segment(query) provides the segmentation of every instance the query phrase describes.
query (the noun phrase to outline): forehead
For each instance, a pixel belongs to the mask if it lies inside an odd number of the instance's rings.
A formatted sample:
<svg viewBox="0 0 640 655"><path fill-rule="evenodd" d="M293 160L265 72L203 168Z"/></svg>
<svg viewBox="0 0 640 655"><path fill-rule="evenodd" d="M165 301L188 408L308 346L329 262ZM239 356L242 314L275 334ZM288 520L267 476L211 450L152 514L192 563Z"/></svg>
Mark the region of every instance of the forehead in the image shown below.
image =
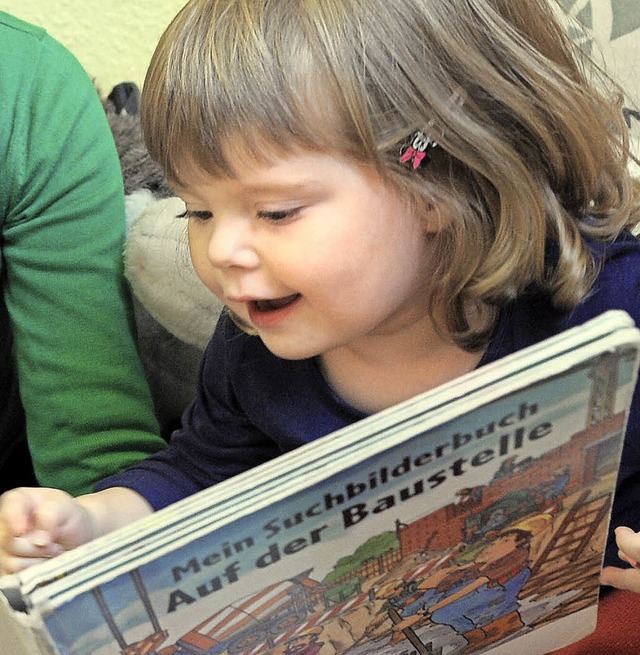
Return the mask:
<svg viewBox="0 0 640 655"><path fill-rule="evenodd" d="M212 172L193 162L180 169L180 179L170 180L170 184L176 193L181 196L209 187L239 188L248 193L285 192L304 192L335 186L341 186L357 183L370 185L382 183L382 179L373 166L360 163L334 152L322 152L313 150L293 149L287 152L274 150L258 156L241 149L235 156L229 155L234 167L230 172Z"/></svg>
<svg viewBox="0 0 640 655"><path fill-rule="evenodd" d="M167 175L175 185L185 186L187 182L215 178L243 179L251 175L262 175L275 174L285 168L290 161L328 156L340 157L339 153L332 152L327 148L320 148L297 143L290 139L273 140L260 133L258 127L241 133L237 132L227 138L218 140L214 146L210 147L185 143L175 158L171 171L167 171Z"/></svg>

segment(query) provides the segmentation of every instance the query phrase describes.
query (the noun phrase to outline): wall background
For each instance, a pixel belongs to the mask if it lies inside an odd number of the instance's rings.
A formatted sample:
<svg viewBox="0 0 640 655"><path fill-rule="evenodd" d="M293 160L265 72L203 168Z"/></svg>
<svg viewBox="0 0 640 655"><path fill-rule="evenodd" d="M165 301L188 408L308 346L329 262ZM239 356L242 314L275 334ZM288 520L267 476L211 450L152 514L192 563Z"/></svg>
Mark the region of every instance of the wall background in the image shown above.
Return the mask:
<svg viewBox="0 0 640 655"><path fill-rule="evenodd" d="M640 103L640 0L560 0L561 4L590 32L591 39L579 39L585 48L596 60L603 61L607 70L624 88L631 102L637 107Z"/></svg>
<svg viewBox="0 0 640 655"><path fill-rule="evenodd" d="M146 69L158 39L170 21L187 0L0 0L0 9L27 21L41 26L73 52L95 82L103 95L107 95L116 83L133 80L141 87Z"/></svg>
<svg viewBox="0 0 640 655"><path fill-rule="evenodd" d="M73 52L96 82L104 95L116 84L123 81L133 81L141 86L147 66L156 43L164 29L187 0L0 0L0 8L28 21L41 25ZM640 0L560 0L561 4L591 30L605 60L638 104L638 79L640 63Z"/></svg>

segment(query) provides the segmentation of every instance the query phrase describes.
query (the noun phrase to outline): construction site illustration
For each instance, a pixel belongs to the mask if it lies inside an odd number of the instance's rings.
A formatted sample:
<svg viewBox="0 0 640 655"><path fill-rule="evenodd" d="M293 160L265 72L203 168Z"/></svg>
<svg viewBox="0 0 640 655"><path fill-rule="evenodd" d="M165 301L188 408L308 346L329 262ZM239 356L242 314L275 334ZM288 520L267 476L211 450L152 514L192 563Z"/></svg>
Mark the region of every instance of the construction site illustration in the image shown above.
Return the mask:
<svg viewBox="0 0 640 655"><path fill-rule="evenodd" d="M227 523L185 545L116 575L112 580L79 594L44 619L55 642L66 645L68 655L461 655L485 652L568 617L580 617L584 609L597 607L599 575L626 418L620 396L632 394L634 371L624 352L614 352L487 402L458 418L412 436L363 461L344 462L341 471Z"/></svg>

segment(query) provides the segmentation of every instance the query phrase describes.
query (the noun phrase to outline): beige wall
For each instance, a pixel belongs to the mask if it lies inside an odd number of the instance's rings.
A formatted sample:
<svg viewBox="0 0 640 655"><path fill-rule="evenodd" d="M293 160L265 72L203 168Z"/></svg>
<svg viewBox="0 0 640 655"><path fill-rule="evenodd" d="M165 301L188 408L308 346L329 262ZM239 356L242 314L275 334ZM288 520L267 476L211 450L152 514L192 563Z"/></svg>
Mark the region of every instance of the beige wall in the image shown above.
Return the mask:
<svg viewBox="0 0 640 655"><path fill-rule="evenodd" d="M134 81L140 86L156 43L164 29L187 0L0 0L0 9L13 14L24 20L40 25L72 51L95 81L102 93L106 95L115 84L124 81Z"/></svg>
<svg viewBox="0 0 640 655"><path fill-rule="evenodd" d="M151 54L161 33L186 0L0 0L0 8L44 27L74 53L97 83L102 91L107 93L119 81L133 81L141 85ZM566 8L592 29L605 60L634 99L639 99L638 64L640 57L640 0L560 0Z"/></svg>

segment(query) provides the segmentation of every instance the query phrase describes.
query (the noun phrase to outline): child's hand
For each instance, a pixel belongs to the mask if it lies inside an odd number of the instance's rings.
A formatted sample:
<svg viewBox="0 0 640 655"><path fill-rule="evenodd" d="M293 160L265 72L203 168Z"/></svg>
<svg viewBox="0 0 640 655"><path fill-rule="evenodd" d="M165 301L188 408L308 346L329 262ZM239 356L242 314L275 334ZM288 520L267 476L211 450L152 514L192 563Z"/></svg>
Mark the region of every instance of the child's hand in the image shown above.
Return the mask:
<svg viewBox="0 0 640 655"><path fill-rule="evenodd" d="M607 585L640 593L640 543L640 532L637 533L626 527L619 527L615 529L616 539L619 550L618 554L621 559L632 565L632 568L625 569L609 566L604 568L600 579L601 583Z"/></svg>
<svg viewBox="0 0 640 655"><path fill-rule="evenodd" d="M92 518L85 508L68 494L59 490L43 488L18 488L5 493L0 498L0 573L14 573L34 564L48 559L88 541L92 536Z"/></svg>

